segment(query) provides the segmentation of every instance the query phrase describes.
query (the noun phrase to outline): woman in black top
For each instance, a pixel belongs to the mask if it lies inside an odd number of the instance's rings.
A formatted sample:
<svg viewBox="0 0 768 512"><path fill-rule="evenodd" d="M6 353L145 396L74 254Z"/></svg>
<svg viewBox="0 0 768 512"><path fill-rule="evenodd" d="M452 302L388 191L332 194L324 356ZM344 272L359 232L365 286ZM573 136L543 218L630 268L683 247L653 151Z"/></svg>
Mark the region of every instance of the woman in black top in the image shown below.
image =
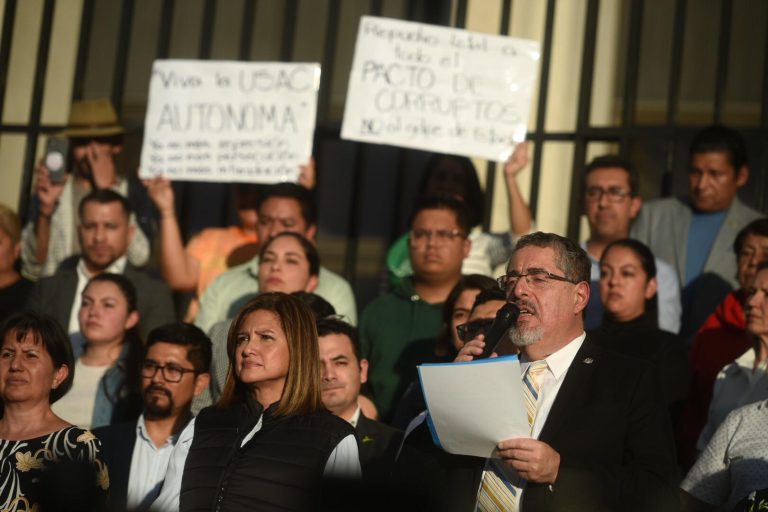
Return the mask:
<svg viewBox="0 0 768 512"><path fill-rule="evenodd" d="M653 255L649 248L637 240L625 239L611 242L604 251L600 262L600 293L605 313L602 325L590 334L591 338L600 345L632 357L652 362L658 370L661 392L665 395L673 422L677 419L682 402L687 394L688 366L685 345L678 336L658 328L656 268Z"/></svg>
<svg viewBox="0 0 768 512"><path fill-rule="evenodd" d="M204 409L194 421L194 435L184 467L179 496L180 511L203 510L309 510L315 505L323 476L360 478L360 471L357 445L351 425L326 411L321 400L321 369L315 320L310 308L294 296L282 293L265 293L254 298L238 313L229 331L227 345L230 367L223 393L217 405Z"/></svg>

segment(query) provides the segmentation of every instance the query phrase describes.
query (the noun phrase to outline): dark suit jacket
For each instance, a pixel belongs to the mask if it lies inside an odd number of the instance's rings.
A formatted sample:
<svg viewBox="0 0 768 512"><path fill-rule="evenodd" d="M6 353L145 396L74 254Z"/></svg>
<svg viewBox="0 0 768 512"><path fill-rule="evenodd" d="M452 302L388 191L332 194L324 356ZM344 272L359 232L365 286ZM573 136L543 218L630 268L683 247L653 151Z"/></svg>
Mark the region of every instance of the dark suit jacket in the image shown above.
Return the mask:
<svg viewBox="0 0 768 512"><path fill-rule="evenodd" d="M559 453L561 458L557 480L551 491L548 485L528 483L522 502L523 511L556 511L619 510L656 511L676 510L678 477L671 428L652 367L647 363L604 350L587 339L575 357L560 389L539 438ZM431 498L437 510L473 511L485 460L480 458L450 455L434 447L425 426L407 439L396 466L397 482L413 491L414 480Z"/></svg>
<svg viewBox="0 0 768 512"><path fill-rule="evenodd" d="M75 299L75 294L77 287L77 272L76 267L80 256L73 256L64 261L53 276L43 278L36 283L28 302L28 307L34 310L47 313L56 318L65 330L68 326L71 312ZM123 273L133 284L136 289L138 302L137 306L140 317L140 323L142 338L146 339L148 333L154 328L176 320L172 296L169 288L162 280L145 270L133 266L128 262Z"/></svg>
<svg viewBox="0 0 768 512"><path fill-rule="evenodd" d="M394 467L395 459L401 443L403 435L401 431L366 417L361 413L355 431L359 449L359 454L364 480L371 483L383 483L388 481Z"/></svg>
<svg viewBox="0 0 768 512"><path fill-rule="evenodd" d="M108 511L125 511L131 462L136 439L137 421L131 421L94 429L93 433L102 441L102 460L107 464L110 482L108 504Z"/></svg>

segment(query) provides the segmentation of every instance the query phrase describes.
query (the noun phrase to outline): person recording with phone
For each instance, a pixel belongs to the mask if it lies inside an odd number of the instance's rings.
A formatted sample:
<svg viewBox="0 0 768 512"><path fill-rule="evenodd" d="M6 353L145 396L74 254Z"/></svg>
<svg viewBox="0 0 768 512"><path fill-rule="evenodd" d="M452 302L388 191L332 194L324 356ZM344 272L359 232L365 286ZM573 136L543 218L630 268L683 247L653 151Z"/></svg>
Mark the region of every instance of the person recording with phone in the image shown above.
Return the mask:
<svg viewBox="0 0 768 512"><path fill-rule="evenodd" d="M138 268L148 262L155 215L145 190L137 180L129 180L118 173L115 158L122 152L124 128L120 125L114 108L108 99L78 101L72 104L67 126L62 133L48 138L44 155L35 169L36 180L29 219L22 233L22 274L33 281L53 274L64 259L80 252L76 229L77 223L77 206L82 198L94 189L112 189L127 198L136 214L131 217L131 224L139 226L128 250L128 260Z"/></svg>

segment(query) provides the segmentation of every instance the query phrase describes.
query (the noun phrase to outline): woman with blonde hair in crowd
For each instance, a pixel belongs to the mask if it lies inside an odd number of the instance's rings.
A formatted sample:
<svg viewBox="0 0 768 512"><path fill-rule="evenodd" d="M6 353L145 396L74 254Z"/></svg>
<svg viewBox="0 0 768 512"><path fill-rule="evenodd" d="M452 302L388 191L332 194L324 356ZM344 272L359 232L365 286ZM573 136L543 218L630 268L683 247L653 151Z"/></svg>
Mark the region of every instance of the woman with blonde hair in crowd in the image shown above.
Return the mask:
<svg viewBox="0 0 768 512"><path fill-rule="evenodd" d="M216 405L203 410L181 435L173 456L161 495L153 506L153 510L210 510L213 505L225 510L241 507L258 510L311 510L316 503L320 482L324 477L359 478L361 474L356 440L350 424L326 411L321 399L321 370L315 318L309 307L295 296L277 292L258 295L241 309L230 328L227 343L230 366L223 394Z"/></svg>

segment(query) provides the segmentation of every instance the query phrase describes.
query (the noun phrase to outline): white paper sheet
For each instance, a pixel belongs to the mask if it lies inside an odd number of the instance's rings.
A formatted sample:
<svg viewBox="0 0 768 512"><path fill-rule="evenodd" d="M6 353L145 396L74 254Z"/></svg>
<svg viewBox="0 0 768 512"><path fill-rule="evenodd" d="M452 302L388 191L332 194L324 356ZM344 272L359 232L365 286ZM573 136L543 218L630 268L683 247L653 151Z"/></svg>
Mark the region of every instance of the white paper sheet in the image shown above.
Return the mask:
<svg viewBox="0 0 768 512"><path fill-rule="evenodd" d="M418 366L419 376L434 430L443 449L450 453L483 457L491 457L497 444L504 440L519 437L530 437L530 428L524 403L520 365L518 356L506 356L462 363L426 364Z"/></svg>

